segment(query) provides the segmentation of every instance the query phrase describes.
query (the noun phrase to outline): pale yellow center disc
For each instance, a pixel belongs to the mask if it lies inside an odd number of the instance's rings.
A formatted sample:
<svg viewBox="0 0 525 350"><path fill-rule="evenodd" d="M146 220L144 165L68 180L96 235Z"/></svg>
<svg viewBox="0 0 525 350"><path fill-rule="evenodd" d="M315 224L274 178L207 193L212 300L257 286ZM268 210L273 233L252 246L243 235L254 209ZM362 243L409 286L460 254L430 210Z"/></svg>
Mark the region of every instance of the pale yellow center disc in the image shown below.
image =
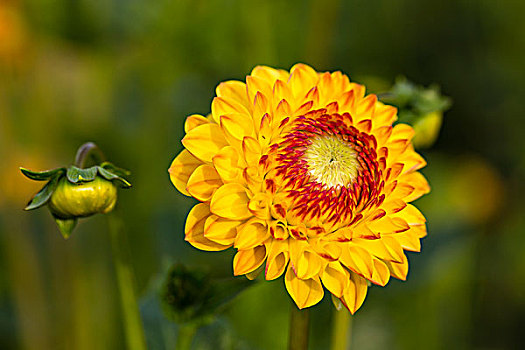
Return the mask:
<svg viewBox="0 0 525 350"><path fill-rule="evenodd" d="M316 137L308 147L304 155L308 165L309 175L316 181L323 184L327 187L339 187L346 186L352 183L357 176L359 167L359 163L357 159L357 155L351 144L342 140L335 136L323 136Z"/></svg>

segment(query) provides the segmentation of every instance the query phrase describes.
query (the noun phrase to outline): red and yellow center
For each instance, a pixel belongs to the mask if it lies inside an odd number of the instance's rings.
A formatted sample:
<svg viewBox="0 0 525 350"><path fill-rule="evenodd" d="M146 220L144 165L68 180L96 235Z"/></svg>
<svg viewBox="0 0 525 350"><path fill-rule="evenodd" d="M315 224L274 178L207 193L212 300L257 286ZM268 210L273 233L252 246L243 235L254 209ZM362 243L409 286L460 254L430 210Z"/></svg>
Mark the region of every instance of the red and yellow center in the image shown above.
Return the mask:
<svg viewBox="0 0 525 350"><path fill-rule="evenodd" d="M348 114L325 114L325 110L317 110L297 118L290 132L285 136L283 141L276 145L278 156L277 174L282 176L284 187L293 201L292 209L297 217L307 220L320 218L341 224L349 224L362 218L361 211L365 208L378 207L385 198L378 195L384 185L379 167L375 150L377 143L374 136L360 131L352 125L352 117Z"/></svg>

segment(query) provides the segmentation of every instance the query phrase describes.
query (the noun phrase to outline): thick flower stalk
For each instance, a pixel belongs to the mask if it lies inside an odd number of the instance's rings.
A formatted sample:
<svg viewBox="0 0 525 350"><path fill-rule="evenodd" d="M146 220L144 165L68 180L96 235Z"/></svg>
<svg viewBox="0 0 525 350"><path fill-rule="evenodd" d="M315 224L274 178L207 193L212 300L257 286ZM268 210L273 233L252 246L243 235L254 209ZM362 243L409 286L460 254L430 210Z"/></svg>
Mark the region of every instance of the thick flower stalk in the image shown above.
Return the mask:
<svg viewBox="0 0 525 350"><path fill-rule="evenodd" d="M289 72L261 66L255 68L245 82L235 81L222 82L217 88L209 116L190 115L185 122L184 150L175 158L169 170L172 182L179 191L200 201L188 214L185 230L186 240L196 248L209 251L220 251L233 246L237 251L233 263L234 274L252 277L264 269L264 277L271 281L284 274L286 288L299 308L311 307L322 299L325 287L353 313L363 304L369 283L385 286L391 276L404 280L409 269L404 250L419 251L421 238L426 235L425 217L410 203L429 191L428 183L418 170L426 164L423 158L415 152L411 142L414 132L410 126L403 124L392 125L397 120L396 108L380 103L375 95L365 96L365 86L350 82L342 72L320 73L303 64L296 64Z"/></svg>

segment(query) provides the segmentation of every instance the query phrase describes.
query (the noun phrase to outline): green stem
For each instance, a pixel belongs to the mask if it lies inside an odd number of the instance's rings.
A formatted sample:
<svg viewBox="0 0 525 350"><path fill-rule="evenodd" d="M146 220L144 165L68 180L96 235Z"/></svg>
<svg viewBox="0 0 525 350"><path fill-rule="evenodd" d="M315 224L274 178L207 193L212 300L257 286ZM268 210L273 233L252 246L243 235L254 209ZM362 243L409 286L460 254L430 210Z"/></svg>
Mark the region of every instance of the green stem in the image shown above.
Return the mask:
<svg viewBox="0 0 525 350"><path fill-rule="evenodd" d="M309 309L305 309L301 310L297 308L297 307L294 303L291 308L290 322L289 333L289 350L308 350L309 330Z"/></svg>
<svg viewBox="0 0 525 350"><path fill-rule="evenodd" d="M334 316L332 332L331 350L348 350L351 348L352 326L352 318L349 312L345 307L340 310L334 309Z"/></svg>
<svg viewBox="0 0 525 350"><path fill-rule="evenodd" d="M175 350L190 350L193 339L198 327L193 323L189 323L187 324L179 324L178 332Z"/></svg>
<svg viewBox="0 0 525 350"><path fill-rule="evenodd" d="M77 152L74 165L80 168L84 168L87 160L90 155L97 165L105 160L105 155L101 150L95 143L91 142L87 142L80 146Z"/></svg>
<svg viewBox="0 0 525 350"><path fill-rule="evenodd" d="M126 237L123 231L123 221L114 213L107 214L111 239L111 245L115 264L116 274L120 295L121 306L124 319L125 333L127 349L134 350L146 350L146 344L142 324L135 291L135 282Z"/></svg>

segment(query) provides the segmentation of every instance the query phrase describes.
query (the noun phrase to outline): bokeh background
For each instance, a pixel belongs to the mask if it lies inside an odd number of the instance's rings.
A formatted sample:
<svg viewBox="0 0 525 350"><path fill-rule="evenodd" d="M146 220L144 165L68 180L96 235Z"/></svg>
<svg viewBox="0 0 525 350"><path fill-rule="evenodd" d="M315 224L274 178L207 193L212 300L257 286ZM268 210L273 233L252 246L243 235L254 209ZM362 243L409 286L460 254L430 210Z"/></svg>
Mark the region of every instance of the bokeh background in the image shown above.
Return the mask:
<svg viewBox="0 0 525 350"><path fill-rule="evenodd" d="M353 349L516 349L525 347L525 207L524 200L525 156L524 152L525 120L525 2L517 0L348 1L336 0L281 1L157 0L55 0L1 0L0 7L0 349L120 349L126 347L106 221L101 215L82 221L68 242L62 239L47 209L26 213L21 210L41 185L23 177L17 167L42 170L70 164L80 143L94 140L113 162L132 171L133 190L120 191L118 209L124 217L150 349L172 349L176 330L155 307L156 289L164 271L175 261L202 268L216 275L231 275L232 252L209 253L197 251L183 241L183 221L193 202L176 191L170 184L167 169L180 148L185 116L194 113L208 114L216 85L223 80L243 79L257 63L288 69L296 62L308 63L320 71L341 70L376 92L387 90L401 73L420 85L439 84L443 93L453 99L453 107L446 113L439 138L432 148L421 151L429 164L423 171L434 190L416 203L427 216L429 236L424 239L422 254L408 254L411 265L407 282L391 281L386 288L372 287L363 306L354 317ZM195 349L284 349L287 341L289 300L281 280L257 284L238 296L215 321L199 330L193 345ZM312 309L311 350L329 347L330 297Z"/></svg>

